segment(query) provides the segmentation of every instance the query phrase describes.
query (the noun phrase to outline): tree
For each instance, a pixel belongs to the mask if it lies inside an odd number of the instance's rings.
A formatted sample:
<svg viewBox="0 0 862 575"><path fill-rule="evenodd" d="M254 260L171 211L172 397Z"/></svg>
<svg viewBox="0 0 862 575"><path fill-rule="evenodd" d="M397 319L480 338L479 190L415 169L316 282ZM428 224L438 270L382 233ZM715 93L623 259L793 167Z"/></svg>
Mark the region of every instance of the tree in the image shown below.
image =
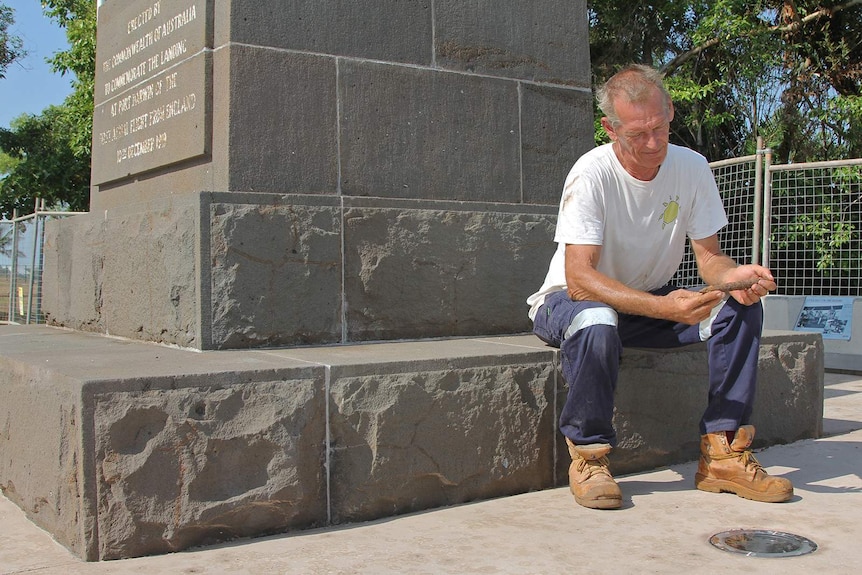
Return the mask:
<svg viewBox="0 0 862 575"><path fill-rule="evenodd" d="M12 230L11 226L8 226L8 230L6 227L0 227L0 256L8 257L11 256Z"/></svg>
<svg viewBox="0 0 862 575"><path fill-rule="evenodd" d="M10 34L9 29L14 23L14 10L4 3L0 3L0 79L5 78L5 72L9 65L15 61L23 57L26 53L23 49L23 45L22 40L18 37Z"/></svg>
<svg viewBox="0 0 862 575"><path fill-rule="evenodd" d="M92 125L94 106L93 101L95 74L96 48L96 28L97 18L96 3L92 0L42 0L47 15L57 20L60 25L66 29L70 49L59 52L50 60L54 69L62 74L70 73L75 75L72 83L73 91L65 100L64 105L70 124L74 131L69 137L76 156L90 156L92 141Z"/></svg>
<svg viewBox="0 0 862 575"><path fill-rule="evenodd" d="M693 35L695 43L691 50L677 55L664 65L665 73L675 74L693 60L714 59L727 85L737 89L748 84L760 87L762 95L772 95L773 102L751 118L747 126L751 141L758 135L766 135L777 159L784 162L829 159L859 155L862 151L857 134L859 97L862 93L862 0L829 3L791 0L751 2L736 0L721 0L713 4L709 16L700 21ZM757 105L756 94L741 89L738 95ZM759 134L760 127L772 127L766 134Z"/></svg>
<svg viewBox="0 0 862 575"><path fill-rule="evenodd" d="M91 0L43 0L42 4L46 14L58 22L66 31L70 46L68 50L57 53L49 60L55 72L72 75L73 92L66 98L62 105L49 107L38 116L24 115L14 120L10 129L0 128L0 151L14 160L4 164L5 177L0 181L0 213L9 216L13 209L31 210L36 198L42 198L53 208L66 207L73 210L86 210L88 206L95 64L96 3Z"/></svg>
<svg viewBox="0 0 862 575"><path fill-rule="evenodd" d="M672 141L697 149L713 161L753 151L756 136L764 136L781 161L802 161L862 155L862 122L860 94L862 87L862 0L823 2L808 0L723 0L682 3L671 0L644 5L616 0L594 0L589 2L591 27L590 34L593 68L596 83L602 82L621 66L630 62L646 63L663 69L678 112L672 127Z"/></svg>
<svg viewBox="0 0 862 575"><path fill-rule="evenodd" d="M89 155L77 154L69 137L75 129L68 111L61 106L50 106L44 110L40 116L24 115L14 120L11 130L0 129L0 148L17 160L11 170L0 183L0 210L8 217L15 208L21 214L31 213L36 198L44 199L51 206L64 206L74 210L86 210L89 191L90 163Z"/></svg>

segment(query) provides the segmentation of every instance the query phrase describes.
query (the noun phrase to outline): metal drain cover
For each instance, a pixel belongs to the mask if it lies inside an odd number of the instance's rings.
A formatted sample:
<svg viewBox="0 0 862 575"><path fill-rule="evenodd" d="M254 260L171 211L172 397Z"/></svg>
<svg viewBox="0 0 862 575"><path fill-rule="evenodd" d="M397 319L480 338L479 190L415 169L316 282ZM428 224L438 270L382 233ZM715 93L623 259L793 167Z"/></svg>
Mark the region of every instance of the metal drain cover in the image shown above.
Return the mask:
<svg viewBox="0 0 862 575"><path fill-rule="evenodd" d="M812 552L817 549L816 543L804 537L788 533L770 530L754 530L742 529L722 532L712 536L709 540L712 545L722 550L754 557L786 557L804 555Z"/></svg>

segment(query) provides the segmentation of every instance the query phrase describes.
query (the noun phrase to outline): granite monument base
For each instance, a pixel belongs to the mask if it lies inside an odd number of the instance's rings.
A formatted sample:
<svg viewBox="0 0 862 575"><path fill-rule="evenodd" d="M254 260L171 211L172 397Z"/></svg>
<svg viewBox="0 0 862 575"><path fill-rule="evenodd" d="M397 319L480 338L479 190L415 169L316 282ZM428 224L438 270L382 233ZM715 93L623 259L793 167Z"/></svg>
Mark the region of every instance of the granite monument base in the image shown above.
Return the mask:
<svg viewBox="0 0 862 575"><path fill-rule="evenodd" d="M558 370L558 352L531 335L432 340L265 350L198 352L42 326L1 326L0 335L0 489L36 523L82 559L96 561L165 553L227 540L369 520L426 509L565 485L569 458L555 424L566 390ZM614 473L622 474L695 459L698 453L698 420L705 405L706 353L704 344L670 351L625 350L618 389L615 422L621 444L610 456ZM759 359L760 386L755 409L756 447L817 437L821 434L823 399L823 349L820 334L765 333ZM566 496L559 505L576 505Z"/></svg>
<svg viewBox="0 0 862 575"><path fill-rule="evenodd" d="M214 350L519 333L530 329L525 300L545 273L555 246L551 243L557 208L538 205L302 195L209 192L158 199L50 222L46 227L42 305L48 324L84 331L203 350Z"/></svg>

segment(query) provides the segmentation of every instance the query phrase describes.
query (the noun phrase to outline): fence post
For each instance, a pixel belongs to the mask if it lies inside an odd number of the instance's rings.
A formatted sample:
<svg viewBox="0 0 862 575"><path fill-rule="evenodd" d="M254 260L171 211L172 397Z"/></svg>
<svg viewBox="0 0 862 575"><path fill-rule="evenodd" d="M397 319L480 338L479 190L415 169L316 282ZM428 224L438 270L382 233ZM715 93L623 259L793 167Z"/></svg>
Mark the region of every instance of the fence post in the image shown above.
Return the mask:
<svg viewBox="0 0 862 575"><path fill-rule="evenodd" d="M40 212L40 199L36 197L34 211L33 249L31 256L31 262L29 283L28 290L28 298L25 324L30 324L33 306L37 254L37 250L41 251L39 246ZM44 203L41 202L42 210L44 210Z"/></svg>
<svg viewBox="0 0 862 575"><path fill-rule="evenodd" d="M17 276L18 233L17 209L13 209L12 228L12 244L11 271L9 293L9 312L8 319L10 323L15 323L14 320Z"/></svg>
<svg viewBox="0 0 862 575"><path fill-rule="evenodd" d="M763 174L762 170L763 166L762 156L763 138L758 136L756 142L755 165L754 204L754 213L752 217L753 223L752 248L752 264L758 264L761 262L760 251L762 219L763 217L763 203L762 199L763 183Z"/></svg>
<svg viewBox="0 0 862 575"><path fill-rule="evenodd" d="M771 169L772 157L772 149L766 148L764 157L765 163L763 174L764 172L765 176L764 197L763 202L764 206L762 224L762 244L761 248L762 260L762 265L768 268L770 264L769 252L770 248L772 201L772 173Z"/></svg>

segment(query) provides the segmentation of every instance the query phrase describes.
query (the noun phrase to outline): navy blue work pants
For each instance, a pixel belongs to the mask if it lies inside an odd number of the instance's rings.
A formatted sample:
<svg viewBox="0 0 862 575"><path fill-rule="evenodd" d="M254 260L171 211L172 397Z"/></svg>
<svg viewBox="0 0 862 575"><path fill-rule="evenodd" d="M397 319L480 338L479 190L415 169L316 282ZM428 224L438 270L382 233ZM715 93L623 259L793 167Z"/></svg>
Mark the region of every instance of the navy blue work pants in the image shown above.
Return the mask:
<svg viewBox="0 0 862 575"><path fill-rule="evenodd" d="M560 431L576 444L607 443L616 446L616 435L612 425L615 392L622 347L671 348L706 341L709 367L708 404L700 423L700 434L736 430L741 425L749 423L755 394L759 344L763 320L761 303L746 307L729 297L724 300L710 319L698 325L691 325L633 315L619 314L603 303L587 301L572 301L563 290L547 296L534 321L534 334L550 345L560 348L562 374L568 386L567 398L560 417ZM667 286L652 293L663 295L678 288Z"/></svg>

